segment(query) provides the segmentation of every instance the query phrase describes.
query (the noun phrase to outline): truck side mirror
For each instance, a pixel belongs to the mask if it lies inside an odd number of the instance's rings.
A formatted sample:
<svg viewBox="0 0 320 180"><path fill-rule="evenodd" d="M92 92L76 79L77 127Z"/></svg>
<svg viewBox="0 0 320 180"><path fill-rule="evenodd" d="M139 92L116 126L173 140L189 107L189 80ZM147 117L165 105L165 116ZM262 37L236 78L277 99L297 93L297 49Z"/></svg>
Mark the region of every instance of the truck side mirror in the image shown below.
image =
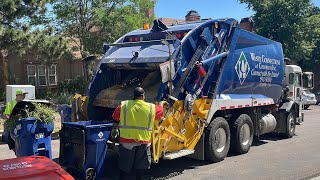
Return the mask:
<svg viewBox="0 0 320 180"><path fill-rule="evenodd" d="M302 76L303 88L308 89L313 89L314 87L314 73L312 72L304 72Z"/></svg>
<svg viewBox="0 0 320 180"><path fill-rule="evenodd" d="M111 47L105 43L103 45L103 50L105 54L109 49Z"/></svg>

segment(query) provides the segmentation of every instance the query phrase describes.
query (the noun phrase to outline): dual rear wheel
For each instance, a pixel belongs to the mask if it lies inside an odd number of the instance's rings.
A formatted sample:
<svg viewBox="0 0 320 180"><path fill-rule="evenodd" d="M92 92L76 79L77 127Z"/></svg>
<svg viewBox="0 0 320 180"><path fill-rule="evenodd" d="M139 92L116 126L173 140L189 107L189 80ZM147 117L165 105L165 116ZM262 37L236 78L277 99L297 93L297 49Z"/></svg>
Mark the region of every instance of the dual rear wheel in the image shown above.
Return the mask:
<svg viewBox="0 0 320 180"><path fill-rule="evenodd" d="M220 117L215 118L210 124L207 129L205 137L205 156L207 160L214 162L219 162L223 160L227 155L230 148L234 152L239 154L243 154L248 152L251 146L253 139L253 125L250 117L246 114L242 114L234 121L230 134L230 128L228 122L224 118Z"/></svg>

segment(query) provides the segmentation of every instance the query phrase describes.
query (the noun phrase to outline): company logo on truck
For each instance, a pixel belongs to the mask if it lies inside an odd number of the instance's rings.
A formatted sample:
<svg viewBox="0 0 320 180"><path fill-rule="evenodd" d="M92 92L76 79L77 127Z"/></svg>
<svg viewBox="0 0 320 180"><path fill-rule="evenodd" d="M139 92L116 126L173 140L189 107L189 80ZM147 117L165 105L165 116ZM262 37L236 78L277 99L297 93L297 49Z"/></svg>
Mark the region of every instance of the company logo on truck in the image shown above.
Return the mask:
<svg viewBox="0 0 320 180"><path fill-rule="evenodd" d="M235 66L235 71L236 71L241 85L242 85L248 75L248 74L250 71L250 67L248 62L243 52L241 52L241 54Z"/></svg>
<svg viewBox="0 0 320 180"><path fill-rule="evenodd" d="M252 61L254 62L254 68L251 70L250 75L252 76L259 77L260 83L270 83L274 80L272 79L278 78L280 74L277 68L281 66L281 62L280 60L268 57L262 54L263 55L258 55L254 53L250 53Z"/></svg>

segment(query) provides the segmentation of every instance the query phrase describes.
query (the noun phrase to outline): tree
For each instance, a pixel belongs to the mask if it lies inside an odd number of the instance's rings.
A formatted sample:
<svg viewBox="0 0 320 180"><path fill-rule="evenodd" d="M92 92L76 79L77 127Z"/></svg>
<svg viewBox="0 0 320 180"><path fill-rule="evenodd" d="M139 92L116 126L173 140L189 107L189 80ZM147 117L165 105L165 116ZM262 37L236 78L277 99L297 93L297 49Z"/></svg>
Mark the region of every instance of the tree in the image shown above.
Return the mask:
<svg viewBox="0 0 320 180"><path fill-rule="evenodd" d="M103 42L113 42L122 35L127 32L142 27L143 22L144 23L153 21L153 16L146 16L148 11L154 6L154 0L55 0L53 6L57 27L59 27L61 32L66 37L73 40L73 42L80 52L83 58L90 54L102 54L102 46Z"/></svg>
<svg viewBox="0 0 320 180"><path fill-rule="evenodd" d="M0 88L4 88L4 87L8 82L7 64L5 60L6 56L9 54L12 49L15 49L15 45L17 45L16 40L21 39L24 33L23 31L27 28L28 23L35 22L39 19L40 15L44 13L46 0L41 1L29 0L3 0L0 4L0 68Z"/></svg>
<svg viewBox="0 0 320 180"><path fill-rule="evenodd" d="M316 40L319 39L319 16L315 14L320 11L318 8L314 7L310 0L286 0L288 1L280 0L238 0L242 3L246 3L250 9L255 11L253 18L254 19L256 32L261 35L282 43L285 56L290 58L295 61L298 61L302 59L309 59L313 50L315 47Z"/></svg>
<svg viewBox="0 0 320 180"><path fill-rule="evenodd" d="M46 8L46 4L50 2L50 0L3 0L0 4L0 76L0 89L3 89L6 84L8 84L8 69L6 59L6 57L14 54L22 57L27 56L31 56L35 59L41 61L46 61L59 58L63 55L69 54L66 46L66 42L59 36L53 36L52 32L53 32L52 28L42 27L43 30L35 30L36 25L39 25L45 22Z"/></svg>

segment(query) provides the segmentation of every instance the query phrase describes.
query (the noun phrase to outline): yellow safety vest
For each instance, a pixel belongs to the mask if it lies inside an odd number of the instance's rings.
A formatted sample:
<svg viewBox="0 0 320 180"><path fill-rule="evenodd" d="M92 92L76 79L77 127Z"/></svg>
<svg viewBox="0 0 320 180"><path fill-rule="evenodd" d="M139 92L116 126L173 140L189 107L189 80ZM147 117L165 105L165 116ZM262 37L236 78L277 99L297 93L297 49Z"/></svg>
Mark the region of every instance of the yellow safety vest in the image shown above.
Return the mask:
<svg viewBox="0 0 320 180"><path fill-rule="evenodd" d="M149 141L151 140L151 136L154 125L155 115L156 112L154 104L148 103L142 100L129 100L127 101L122 101L121 105L120 120L119 126L120 130L120 137L128 139L133 139L141 141Z"/></svg>
<svg viewBox="0 0 320 180"><path fill-rule="evenodd" d="M17 103L18 102L14 99L11 103L9 102L7 103L5 111L5 115L6 115L10 116L12 112L13 109Z"/></svg>

